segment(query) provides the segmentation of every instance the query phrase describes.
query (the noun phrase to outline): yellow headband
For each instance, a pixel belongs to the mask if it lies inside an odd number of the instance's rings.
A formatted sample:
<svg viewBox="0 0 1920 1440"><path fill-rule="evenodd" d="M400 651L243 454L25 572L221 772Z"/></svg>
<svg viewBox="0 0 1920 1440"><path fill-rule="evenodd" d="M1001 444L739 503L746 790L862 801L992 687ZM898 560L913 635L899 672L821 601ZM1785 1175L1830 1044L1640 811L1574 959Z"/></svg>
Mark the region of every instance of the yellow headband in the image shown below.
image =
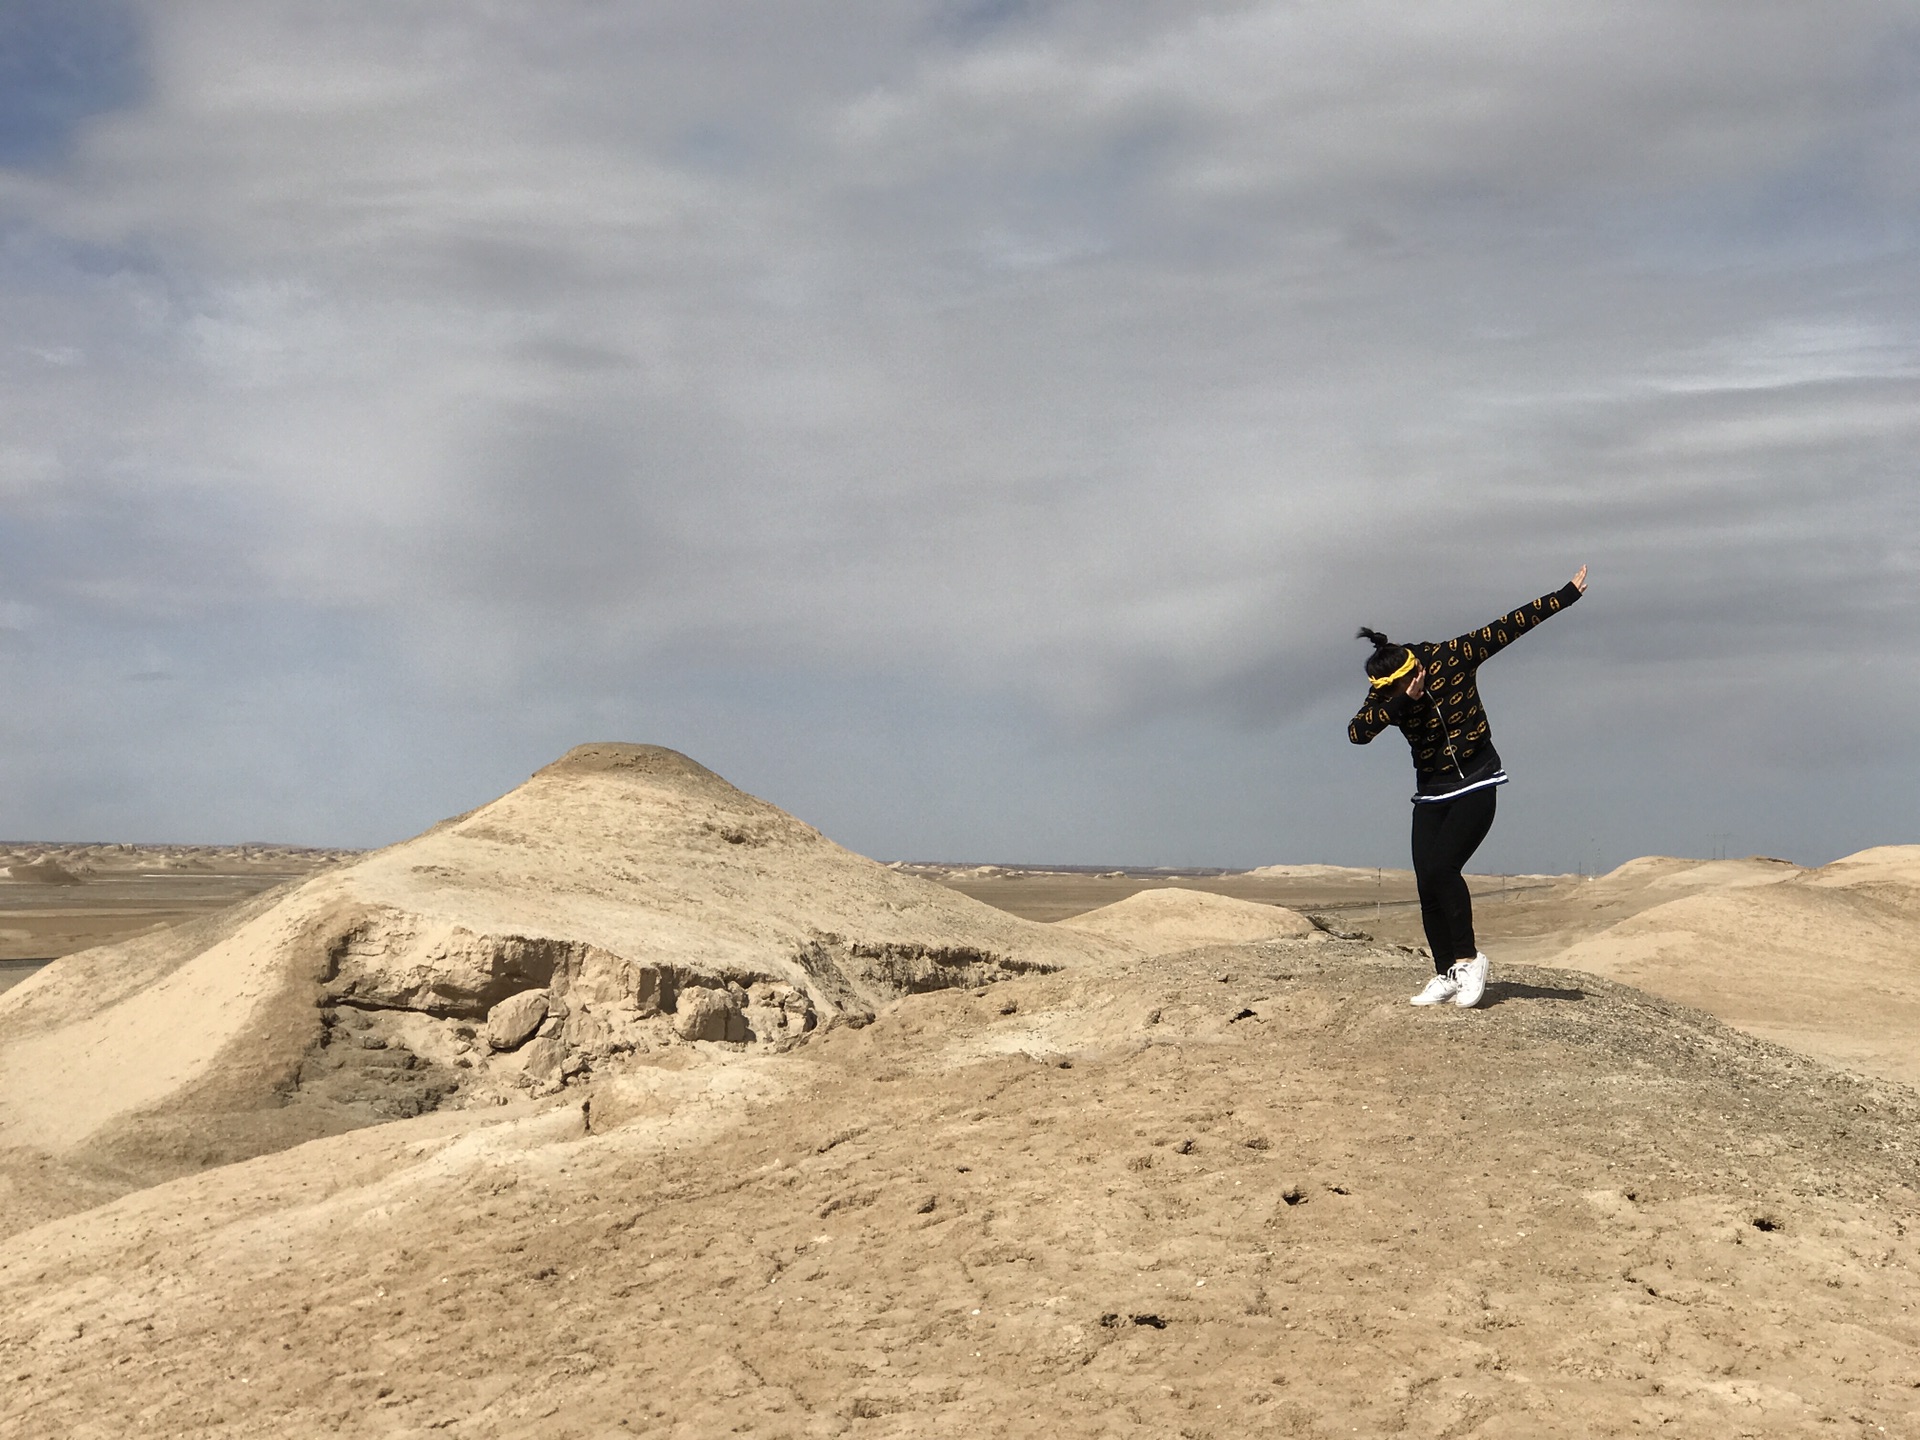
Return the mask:
<svg viewBox="0 0 1920 1440"><path fill-rule="evenodd" d="M1386 687L1414 670L1417 664L1415 657L1410 650L1407 658L1401 666L1390 674L1370 680L1370 687L1375 690Z"/></svg>

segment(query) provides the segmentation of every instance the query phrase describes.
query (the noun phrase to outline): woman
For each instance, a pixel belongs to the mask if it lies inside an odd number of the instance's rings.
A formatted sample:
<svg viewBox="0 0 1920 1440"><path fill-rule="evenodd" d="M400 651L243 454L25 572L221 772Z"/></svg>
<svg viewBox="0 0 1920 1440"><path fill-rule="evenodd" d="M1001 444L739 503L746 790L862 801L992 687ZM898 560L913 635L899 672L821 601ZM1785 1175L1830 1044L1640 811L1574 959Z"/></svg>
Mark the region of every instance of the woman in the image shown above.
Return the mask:
<svg viewBox="0 0 1920 1440"><path fill-rule="evenodd" d="M1507 781L1476 689L1477 667L1520 635L1577 600L1587 590L1584 564L1568 585L1477 630L1442 643L1397 644L1366 626L1357 633L1376 647L1365 665L1370 684L1369 698L1349 725L1350 742L1365 745L1390 725L1400 728L1411 747L1417 778L1412 827L1412 856L1425 931L1437 974L1410 1003L1425 1007L1451 1000L1459 1007L1477 1007L1484 994L1491 964L1475 943L1470 893L1461 871L1490 829L1495 813L1495 789Z"/></svg>

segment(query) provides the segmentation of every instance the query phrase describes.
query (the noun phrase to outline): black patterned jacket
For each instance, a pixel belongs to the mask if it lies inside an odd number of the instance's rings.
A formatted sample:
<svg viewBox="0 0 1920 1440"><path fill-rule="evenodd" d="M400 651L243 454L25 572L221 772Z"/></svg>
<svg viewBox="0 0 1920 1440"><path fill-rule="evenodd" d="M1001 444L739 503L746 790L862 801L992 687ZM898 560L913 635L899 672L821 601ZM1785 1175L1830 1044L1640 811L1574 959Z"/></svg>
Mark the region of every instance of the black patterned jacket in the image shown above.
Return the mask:
<svg viewBox="0 0 1920 1440"><path fill-rule="evenodd" d="M1417 700L1407 697L1403 680L1383 694L1373 691L1348 726L1352 744L1367 744L1389 726L1398 726L1410 744L1417 778L1416 800L1442 798L1506 780L1477 690L1477 667L1527 631L1579 599L1581 592L1570 583L1558 591L1535 600L1481 628L1444 642L1417 642L1406 647L1426 669L1425 696Z"/></svg>

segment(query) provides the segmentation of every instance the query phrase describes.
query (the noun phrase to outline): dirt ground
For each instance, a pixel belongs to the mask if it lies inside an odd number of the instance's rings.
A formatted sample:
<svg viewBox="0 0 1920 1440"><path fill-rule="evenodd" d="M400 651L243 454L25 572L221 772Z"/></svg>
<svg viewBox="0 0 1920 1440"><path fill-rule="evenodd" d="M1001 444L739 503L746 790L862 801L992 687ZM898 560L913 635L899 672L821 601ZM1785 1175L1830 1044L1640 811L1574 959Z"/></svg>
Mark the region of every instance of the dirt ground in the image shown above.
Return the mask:
<svg viewBox="0 0 1920 1440"><path fill-rule="evenodd" d="M1920 1087L1920 852L1912 847L1890 847L1813 871L1762 857L1711 862L1648 856L1601 876L1471 876L1478 942L1497 968L1527 962L1596 973L1706 1011L1736 1027L1869 1076ZM1303 866L1246 874L1079 873L926 867L930 877L1016 915L1055 921L1153 887L1167 886L1226 895L1304 912L1334 932L1410 947L1425 946L1411 872Z"/></svg>
<svg viewBox="0 0 1920 1440"><path fill-rule="evenodd" d="M1856 1080L1636 991L1555 971L1513 969L1477 1013L1406 1006L1416 957L1359 942L1285 942L1167 956L1103 975L1045 975L901 999L864 1030L839 1029L764 1061L698 1045L644 1076L485 1123L471 1114L428 1115L186 1178L28 1232L0 1247L0 1435L763 1436L1920 1435L1920 1204L1913 1092Z"/></svg>
<svg viewBox="0 0 1920 1440"><path fill-rule="evenodd" d="M1481 1010L1407 1005L1428 974L1407 874L1280 866L1248 874L1073 874L875 864L658 746L584 745L501 799L402 844L179 924L68 956L0 999L0 1437L523 1437L1348 1436L1920 1436L1920 1046L1920 846L1874 849L1814 871L1770 861L1637 860L1604 877L1480 877L1480 934L1497 967ZM6 886L58 888L67 910L145 914L84 855L29 854L9 865ZM268 864L234 875L179 866L211 886L265 878Z"/></svg>

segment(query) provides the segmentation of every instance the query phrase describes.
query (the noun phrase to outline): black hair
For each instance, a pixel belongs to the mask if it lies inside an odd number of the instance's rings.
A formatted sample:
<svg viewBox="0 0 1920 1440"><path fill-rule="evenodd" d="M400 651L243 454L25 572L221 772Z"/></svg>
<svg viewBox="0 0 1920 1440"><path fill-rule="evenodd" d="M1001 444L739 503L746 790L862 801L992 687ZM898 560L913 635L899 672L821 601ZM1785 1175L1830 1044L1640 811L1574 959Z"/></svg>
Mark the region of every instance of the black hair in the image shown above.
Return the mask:
<svg viewBox="0 0 1920 1440"><path fill-rule="evenodd" d="M1391 674L1403 665L1411 653L1408 647L1394 643L1385 634L1362 625L1355 636L1370 641L1375 647L1373 653L1365 663L1365 670L1368 676L1375 679Z"/></svg>

